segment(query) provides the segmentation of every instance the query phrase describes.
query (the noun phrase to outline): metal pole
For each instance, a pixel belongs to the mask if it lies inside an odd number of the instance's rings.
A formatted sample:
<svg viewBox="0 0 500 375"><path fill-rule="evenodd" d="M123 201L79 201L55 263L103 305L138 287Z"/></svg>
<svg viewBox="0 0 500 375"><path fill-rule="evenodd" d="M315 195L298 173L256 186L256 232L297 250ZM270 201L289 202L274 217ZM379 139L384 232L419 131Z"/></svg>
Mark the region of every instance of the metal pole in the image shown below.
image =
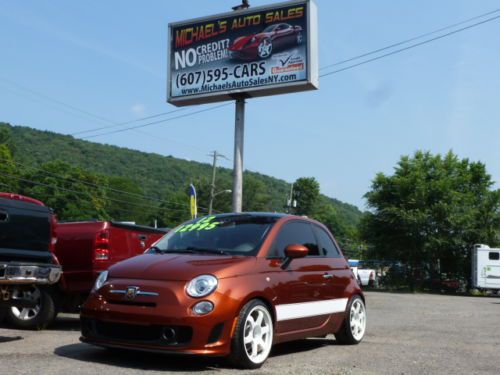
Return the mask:
<svg viewBox="0 0 500 375"><path fill-rule="evenodd" d="M293 201L293 193L294 183L292 183L291 186L289 198L287 202L288 213L292 213Z"/></svg>
<svg viewBox="0 0 500 375"><path fill-rule="evenodd" d="M233 212L238 213L242 211L243 183L243 162L244 140L244 126L245 106L245 102L244 98L239 98L236 100L235 115L235 122L234 157L233 178L232 201Z"/></svg>
<svg viewBox="0 0 500 375"><path fill-rule="evenodd" d="M213 169L211 187L210 193L210 197L208 213L210 215L212 214L212 210L214 197L215 191L215 185L216 169L216 165L218 154L217 156L217 151L213 151Z"/></svg>

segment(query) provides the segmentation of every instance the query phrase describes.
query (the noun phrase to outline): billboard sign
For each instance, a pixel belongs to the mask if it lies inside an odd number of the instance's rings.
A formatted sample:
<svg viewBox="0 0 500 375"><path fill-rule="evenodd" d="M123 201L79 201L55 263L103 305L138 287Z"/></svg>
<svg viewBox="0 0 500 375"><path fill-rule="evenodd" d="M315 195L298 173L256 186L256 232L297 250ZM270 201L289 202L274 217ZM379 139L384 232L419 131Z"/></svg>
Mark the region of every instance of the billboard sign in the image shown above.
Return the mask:
<svg viewBox="0 0 500 375"><path fill-rule="evenodd" d="M168 102L178 106L222 101L232 99L238 96L252 97L318 89L317 32L317 9L313 0L294 0L282 3L169 24Z"/></svg>

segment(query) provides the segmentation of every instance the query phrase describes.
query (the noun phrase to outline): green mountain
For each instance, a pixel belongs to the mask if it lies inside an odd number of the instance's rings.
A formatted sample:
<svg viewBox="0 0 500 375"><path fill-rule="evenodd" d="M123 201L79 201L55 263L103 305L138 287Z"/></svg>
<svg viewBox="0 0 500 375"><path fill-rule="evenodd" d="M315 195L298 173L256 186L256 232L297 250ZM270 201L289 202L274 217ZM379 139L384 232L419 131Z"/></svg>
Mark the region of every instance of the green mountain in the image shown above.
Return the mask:
<svg viewBox="0 0 500 375"><path fill-rule="evenodd" d="M210 164L191 161L109 145L95 143L78 139L71 136L19 126L12 126L6 123L0 123L0 129L10 133L10 145L13 151L14 161L24 168L40 167L45 163L58 160L100 175L125 177L132 180L142 195L159 200L169 200L169 192L183 191L192 181L200 191L199 206L208 207L208 189L212 168ZM291 185L285 181L254 172L245 172L245 191L252 192L245 203L253 209L262 209L274 211L282 211ZM332 206L342 226L354 228L358 223L363 213L356 207L322 195L319 203ZM217 190L231 189L231 170L226 168L217 168ZM222 211L230 209L230 195L218 195L215 208Z"/></svg>

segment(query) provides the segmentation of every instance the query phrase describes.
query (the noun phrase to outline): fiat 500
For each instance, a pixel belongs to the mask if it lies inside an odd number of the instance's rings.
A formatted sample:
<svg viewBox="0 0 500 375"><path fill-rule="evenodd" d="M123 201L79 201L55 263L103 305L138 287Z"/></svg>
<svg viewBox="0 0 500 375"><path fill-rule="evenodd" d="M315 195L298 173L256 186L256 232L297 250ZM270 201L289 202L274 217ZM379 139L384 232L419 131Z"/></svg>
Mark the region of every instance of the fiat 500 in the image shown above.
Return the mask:
<svg viewBox="0 0 500 375"><path fill-rule="evenodd" d="M267 360L273 344L310 337L334 334L337 342L344 344L358 344L364 336L366 324L365 299L332 234L321 224L307 218L289 215L258 213L212 215L190 221L174 229L144 254L116 264L99 276L92 292L81 311L82 341L100 346L172 353L178 353L228 357L236 367L258 368Z"/></svg>

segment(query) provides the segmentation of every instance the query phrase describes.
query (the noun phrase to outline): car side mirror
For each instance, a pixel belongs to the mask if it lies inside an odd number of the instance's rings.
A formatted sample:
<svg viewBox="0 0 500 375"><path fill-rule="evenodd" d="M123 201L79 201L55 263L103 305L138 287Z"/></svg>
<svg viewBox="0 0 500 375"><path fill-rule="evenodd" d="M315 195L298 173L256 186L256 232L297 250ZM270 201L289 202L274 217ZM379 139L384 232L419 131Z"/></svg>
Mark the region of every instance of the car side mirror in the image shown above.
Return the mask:
<svg viewBox="0 0 500 375"><path fill-rule="evenodd" d="M281 269L286 269L294 258L295 259L306 257L308 253L308 248L302 245L298 244L291 244L286 247L284 252L285 254L285 258L281 265Z"/></svg>
<svg viewBox="0 0 500 375"><path fill-rule="evenodd" d="M307 256L308 252L308 248L302 245L298 244L290 244L292 245L288 245L285 249L285 254L286 258L293 259L302 258Z"/></svg>

